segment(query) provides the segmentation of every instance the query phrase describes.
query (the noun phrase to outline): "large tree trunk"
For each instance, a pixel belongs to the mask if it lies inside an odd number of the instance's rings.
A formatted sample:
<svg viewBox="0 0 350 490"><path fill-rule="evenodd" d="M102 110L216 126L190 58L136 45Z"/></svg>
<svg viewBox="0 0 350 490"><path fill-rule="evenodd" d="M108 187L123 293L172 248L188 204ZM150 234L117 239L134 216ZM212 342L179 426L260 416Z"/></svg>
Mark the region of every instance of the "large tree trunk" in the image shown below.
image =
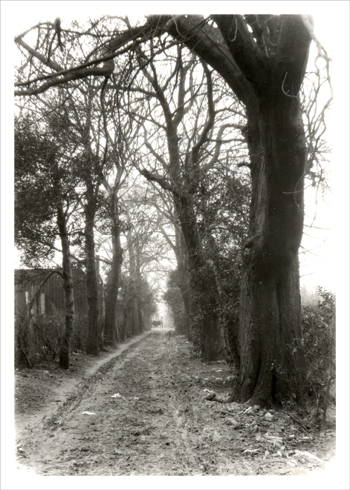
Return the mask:
<svg viewBox="0 0 350 490"><path fill-rule="evenodd" d="M175 238L176 240L175 251L178 267L180 283L178 284L181 294L183 301L186 314L186 327L187 337L189 341L192 341L193 334L192 330L193 322L193 302L190 289L189 275L188 256L186 248L186 244L184 239L183 234L179 226L175 224Z"/></svg>
<svg viewBox="0 0 350 490"><path fill-rule="evenodd" d="M298 252L303 232L303 181L306 149L299 99L276 94L272 97L260 100L259 113L248 118L247 138L252 161L252 195L249 238L245 246L242 280L240 321L238 338L240 356L238 394L239 400L267 406L288 396L298 397L303 389L304 359L302 347L301 315Z"/></svg>
<svg viewBox="0 0 350 490"><path fill-rule="evenodd" d="M94 228L95 204L92 199L92 202L88 202L85 208L85 241L86 263L86 280L87 288L88 310L88 336L86 350L88 354L99 356L99 317L98 294L98 285L96 269L95 244L94 239Z"/></svg>
<svg viewBox="0 0 350 490"><path fill-rule="evenodd" d="M117 333L117 300L123 255L123 251L120 240L120 231L119 214L117 197L113 193L112 200L112 225L111 230L113 251L111 268L109 272L106 288L105 317L105 327L104 331L105 337L105 341L107 345L115 346L116 342L120 340Z"/></svg>
<svg viewBox="0 0 350 490"><path fill-rule="evenodd" d="M74 298L73 283L70 251L69 238L68 236L66 218L64 212L61 206L58 207L57 222L61 241L63 261L63 276L65 296L65 328L61 339L59 361L59 366L64 369L69 369L70 349L70 341L73 332L74 318Z"/></svg>

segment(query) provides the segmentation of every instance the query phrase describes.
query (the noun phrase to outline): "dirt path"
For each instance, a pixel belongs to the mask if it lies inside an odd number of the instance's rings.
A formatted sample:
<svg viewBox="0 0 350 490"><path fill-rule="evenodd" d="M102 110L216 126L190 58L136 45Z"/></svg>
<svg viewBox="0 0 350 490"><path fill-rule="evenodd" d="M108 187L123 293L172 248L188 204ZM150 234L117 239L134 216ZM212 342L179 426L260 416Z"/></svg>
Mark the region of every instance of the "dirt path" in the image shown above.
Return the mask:
<svg viewBox="0 0 350 490"><path fill-rule="evenodd" d="M16 431L17 439L20 440L28 431L33 429L43 418L52 415L56 406L58 410L61 405L65 405L68 397L68 402L76 397L77 392L82 391L86 382L96 381L94 377L97 373L97 378L103 372L126 350L136 343L140 342L152 332L147 332L118 345L117 349L110 352L103 352L100 358L82 356L80 353L72 353L71 367L68 371L64 371L58 368L56 370L48 369L27 370L27 373L23 373L16 381L17 388L16 407Z"/></svg>
<svg viewBox="0 0 350 490"><path fill-rule="evenodd" d="M37 408L31 404L31 414L23 409L22 403L18 404L18 413L16 420L19 470L31 471L37 475L63 476L74 475L179 475L303 475L320 468L335 454L333 431L324 431L321 445L287 414L267 412L232 403L228 404L215 403L204 399L214 390L218 396L227 394L231 380L229 368L223 363L206 364L191 355L189 343L181 336L169 336L165 332L158 331L133 339L133 345L125 344L124 350L111 353L98 362L85 367L84 379L79 384L74 376L61 381L49 373L45 382L52 389Z"/></svg>

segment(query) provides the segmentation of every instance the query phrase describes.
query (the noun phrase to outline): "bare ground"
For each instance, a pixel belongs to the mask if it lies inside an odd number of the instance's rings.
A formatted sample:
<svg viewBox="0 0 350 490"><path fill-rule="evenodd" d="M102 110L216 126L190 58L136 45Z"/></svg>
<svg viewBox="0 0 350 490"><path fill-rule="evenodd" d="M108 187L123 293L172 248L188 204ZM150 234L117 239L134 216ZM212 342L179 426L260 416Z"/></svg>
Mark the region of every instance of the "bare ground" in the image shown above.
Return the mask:
<svg viewBox="0 0 350 490"><path fill-rule="evenodd" d="M105 352L98 359L79 353L72 355L72 369L62 372L54 362L38 369L16 370L15 403L16 420L17 470L38 475L58 476L79 475L127 476L138 475L175 475L179 476L202 475L222 476L227 475L307 475L324 468L335 455L335 413L330 409L328 425L321 429L309 425L308 418L296 413L265 411L234 403L224 404L205 400L214 391L222 399L229 393L233 374L224 362L205 363L193 355L190 345L183 336L170 336L166 331L149 332L118 346L116 350Z"/></svg>

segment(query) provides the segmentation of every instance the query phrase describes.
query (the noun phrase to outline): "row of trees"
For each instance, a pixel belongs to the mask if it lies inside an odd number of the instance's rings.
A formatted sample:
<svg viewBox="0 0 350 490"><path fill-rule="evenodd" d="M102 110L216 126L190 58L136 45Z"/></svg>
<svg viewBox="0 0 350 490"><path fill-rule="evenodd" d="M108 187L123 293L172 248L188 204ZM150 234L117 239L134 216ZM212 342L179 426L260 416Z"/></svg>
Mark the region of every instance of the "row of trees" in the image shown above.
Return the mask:
<svg viewBox="0 0 350 490"><path fill-rule="evenodd" d="M56 111L48 116L44 114L39 123L35 118L28 118L28 112L20 112L15 123L15 166L16 200L15 238L17 247L21 250L23 264L32 267L49 266L59 251L62 255L62 273L64 282L66 311L66 322L60 348L60 367L69 368L69 349L73 331L74 317L74 298L72 269L76 263L85 268L88 306L86 352L98 356L101 344L101 330L105 344L114 346L117 340L122 340L124 332L117 332L117 299L122 280L124 297L131 298L132 305L123 305L133 310L131 334L137 334L144 329L143 319L147 318L149 323L155 308L154 300L155 292L151 290L141 269L149 267L147 233L132 224L136 210L125 203L125 218L123 222L119 219L119 208L115 201L115 190L122 182L119 175L115 176L109 168L103 175L100 167L101 159L93 152L91 139L88 146L82 130L82 135L75 131L80 126L84 131L84 107L79 113L75 105L72 111ZM103 319L98 304L98 284L99 276L96 270L96 251L102 254L107 276L105 291L105 308ZM127 259L123 278L121 268L123 251L121 244L121 234L124 228ZM101 184L104 183L106 192L102 193ZM114 180L111 186L108 181L107 176Z"/></svg>
<svg viewBox="0 0 350 490"><path fill-rule="evenodd" d="M14 39L23 56L17 72L16 92L20 108L18 139L28 132L30 137L37 131L48 150L39 170L37 154L25 169L36 169L28 185L37 186L41 179L49 206L44 206L47 218L39 221L39 235L49 241L49 250L53 250L51 205L55 208L64 257L63 269L68 271L73 247L86 268L89 286L89 352L98 354L94 254L109 241L111 245L107 284L105 330L108 344L115 344L115 304L124 257L122 239L126 244L131 275L137 290L141 275L141 257L154 275L156 269L164 270L163 250L176 259L176 270L171 275L166 298L177 303L178 312L182 311L185 331L202 355L209 361L226 351L238 371L235 399L268 406L280 395L300 396L305 363L302 341L298 254L303 228L303 201L304 179L308 172L316 186L318 179L317 166L310 174L312 165L321 163L323 113L315 110L316 98L304 97L307 107L307 140L299 95L304 77L313 32L309 19L302 16L212 16L208 18L185 16L149 16L144 24L132 27L128 19L103 18L84 25L61 26L60 22L41 24ZM324 82L318 70L313 87L319 92ZM73 233L68 240L68 220L74 220ZM38 248L39 238L26 235L23 239L33 241ZM23 39L33 35L34 49ZM70 291L67 272L67 306ZM18 188L21 208L23 190ZM329 61L319 46L319 55ZM67 333L70 314L67 309Z"/></svg>
<svg viewBox="0 0 350 490"><path fill-rule="evenodd" d="M56 119L52 126L38 125L33 121L18 115L15 131L15 160L16 206L15 235L16 244L22 254L22 262L28 267L57 267L56 261L58 253L62 253L62 274L65 288L66 324L60 350L60 367L69 368L69 346L73 332L74 316L73 268L82 267L86 273L87 297L88 303L86 352L98 356L102 338L104 344L113 345L124 338L124 332L117 329L117 306L118 292L121 287L120 308L133 310L130 334L137 334L144 329L144 319L148 325L155 308L155 290L148 284L143 270L151 267L149 256L150 250L146 232L132 223L139 212L125 201L124 222L118 221L117 235L115 213L111 213L111 198L107 193L99 192L98 179L89 173L90 159L72 155L71 147L66 148L63 143L59 144L55 132L60 130ZM100 260L103 264L102 272L106 277L104 311L99 311L98 290L99 272L95 266ZM125 258L123 272L121 266L123 253L120 236L123 226L125 235ZM67 138L60 133L61 137L67 142L71 141L72 131ZM102 255L96 258L96 252Z"/></svg>

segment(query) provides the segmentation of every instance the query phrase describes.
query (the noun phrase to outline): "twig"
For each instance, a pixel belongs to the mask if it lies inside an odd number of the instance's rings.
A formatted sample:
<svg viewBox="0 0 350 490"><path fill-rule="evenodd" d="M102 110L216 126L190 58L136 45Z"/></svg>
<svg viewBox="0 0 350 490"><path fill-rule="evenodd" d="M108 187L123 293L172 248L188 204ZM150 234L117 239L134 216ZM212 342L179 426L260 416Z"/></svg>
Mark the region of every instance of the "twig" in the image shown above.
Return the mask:
<svg viewBox="0 0 350 490"><path fill-rule="evenodd" d="M296 419L290 414L288 412L282 411L282 412L286 414L294 421L302 427L304 431L308 434L308 431L302 423Z"/></svg>

